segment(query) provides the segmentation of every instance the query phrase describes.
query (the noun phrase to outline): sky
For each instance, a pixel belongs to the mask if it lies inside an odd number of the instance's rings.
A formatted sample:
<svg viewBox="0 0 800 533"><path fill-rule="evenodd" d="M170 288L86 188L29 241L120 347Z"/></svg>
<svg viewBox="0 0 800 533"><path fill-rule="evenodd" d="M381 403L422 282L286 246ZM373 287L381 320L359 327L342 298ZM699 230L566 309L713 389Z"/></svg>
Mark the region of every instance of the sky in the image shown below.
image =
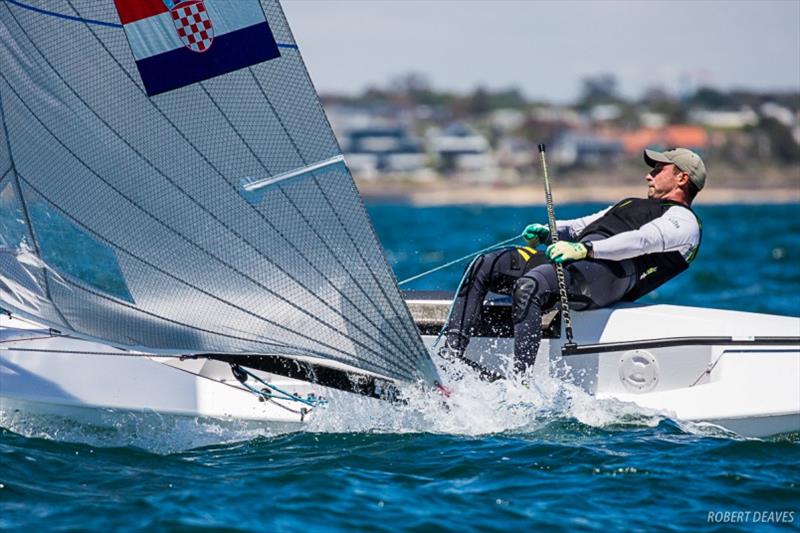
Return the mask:
<svg viewBox="0 0 800 533"><path fill-rule="evenodd" d="M317 89L323 93L357 93L369 85L385 87L390 79L412 71L424 74L436 89L467 92L479 86L495 89L519 87L527 97L568 103L579 95L582 77L604 73L615 74L621 94L632 98L656 86L674 94L686 88L708 85L724 89L800 90L800 0L750 1L630 0L626 1L442 0L283 0L284 10Z"/></svg>

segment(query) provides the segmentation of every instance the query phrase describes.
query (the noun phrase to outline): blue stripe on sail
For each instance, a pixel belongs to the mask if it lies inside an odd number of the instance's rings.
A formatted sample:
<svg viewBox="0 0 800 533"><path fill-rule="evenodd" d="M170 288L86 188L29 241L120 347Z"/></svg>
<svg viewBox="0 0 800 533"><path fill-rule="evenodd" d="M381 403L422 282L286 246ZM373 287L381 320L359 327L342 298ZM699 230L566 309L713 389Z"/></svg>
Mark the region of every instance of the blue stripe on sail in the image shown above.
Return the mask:
<svg viewBox="0 0 800 533"><path fill-rule="evenodd" d="M152 96L237 70L265 61L280 57L280 52L268 24L264 22L214 38L212 46L204 53L196 53L186 48L182 48L137 61L137 65L148 95Z"/></svg>
<svg viewBox="0 0 800 533"><path fill-rule="evenodd" d="M42 9L29 5L23 3L17 0L4 0L8 3L37 13L68 20L103 26L118 28L122 28L121 24L89 19L84 19L80 17L67 15Z"/></svg>
<svg viewBox="0 0 800 533"><path fill-rule="evenodd" d="M5 2L40 14L77 22L81 22L87 24L116 28L124 28L121 24L98 20L81 18L82 17L68 15L46 10L26 4L18 0L4 0ZM298 50L298 46L295 44L283 43L276 43L278 48L282 48Z"/></svg>

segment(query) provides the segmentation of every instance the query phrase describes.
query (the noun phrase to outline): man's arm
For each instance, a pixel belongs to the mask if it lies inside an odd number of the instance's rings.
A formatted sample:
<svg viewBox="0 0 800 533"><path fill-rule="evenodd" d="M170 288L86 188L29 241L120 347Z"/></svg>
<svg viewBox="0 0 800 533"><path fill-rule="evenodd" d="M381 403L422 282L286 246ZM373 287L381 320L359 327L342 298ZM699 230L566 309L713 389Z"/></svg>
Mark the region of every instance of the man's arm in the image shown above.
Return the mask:
<svg viewBox="0 0 800 533"><path fill-rule="evenodd" d="M627 259L647 254L675 251L679 251L685 259L688 259L694 249L699 245L700 237L700 229L696 218L688 209L676 206L669 209L660 217L642 226L637 230L620 233L606 239L592 241L593 246L592 257L597 259L618 260Z"/></svg>

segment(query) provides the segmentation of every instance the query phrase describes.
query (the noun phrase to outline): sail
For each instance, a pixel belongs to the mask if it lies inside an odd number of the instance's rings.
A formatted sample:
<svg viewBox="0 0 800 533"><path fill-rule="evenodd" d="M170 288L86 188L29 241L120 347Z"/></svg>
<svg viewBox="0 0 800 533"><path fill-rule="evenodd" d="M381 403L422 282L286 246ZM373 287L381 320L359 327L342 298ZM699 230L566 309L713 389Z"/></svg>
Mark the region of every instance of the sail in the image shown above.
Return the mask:
<svg viewBox="0 0 800 533"><path fill-rule="evenodd" d="M317 96L281 8L277 1L241 0L1 0L0 5L0 200L0 225L7 238L0 273L0 305L56 327L116 345L163 353L269 354L318 357L400 380L435 379L436 371L412 321Z"/></svg>

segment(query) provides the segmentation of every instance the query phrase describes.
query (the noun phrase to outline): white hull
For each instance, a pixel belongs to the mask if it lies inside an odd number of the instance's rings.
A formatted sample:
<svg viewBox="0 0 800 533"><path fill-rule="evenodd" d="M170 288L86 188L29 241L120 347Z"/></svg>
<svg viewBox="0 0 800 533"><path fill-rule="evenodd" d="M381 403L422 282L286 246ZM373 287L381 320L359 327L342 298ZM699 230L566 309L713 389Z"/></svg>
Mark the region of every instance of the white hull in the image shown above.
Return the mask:
<svg viewBox="0 0 800 533"><path fill-rule="evenodd" d="M798 341L784 345L749 345L750 336L800 337L800 318L666 305L646 305L629 304L615 308L572 313L575 341L579 344L616 342L675 337L731 336L742 338L742 344L726 345L692 345L561 356L562 339L544 339L536 363L537 371L549 371L578 385L600 399L612 398L664 413L678 420L713 423L744 436L760 437L800 431L800 345ZM503 369L513 352L513 339L478 337L468 346L467 356L489 368ZM540 365L549 365L549 369L540 369ZM426 337L430 344L435 337Z"/></svg>
<svg viewBox="0 0 800 533"><path fill-rule="evenodd" d="M228 365L217 361L98 355L84 352L110 352L113 348L88 341L51 337L34 325L4 316L0 324L0 410L51 414L99 425L111 424L115 414L155 412L159 414L262 422L277 430L300 428L309 415L300 414L301 404L279 400L262 401L235 380ZM572 356L561 356L562 339L544 339L537 360L537 369L568 379L598 398L614 398L664 413L678 420L713 423L745 436L763 436L800 431L800 347L797 343L779 346L722 345L669 347ZM679 336L739 335L800 336L800 319L786 317L663 305L631 306L573 314L577 343L613 342ZM502 369L513 347L511 338L478 337L471 342L467 355L487 367ZM304 398L309 392L324 393L324 389L296 380L259 372L269 382ZM433 343L433 337L425 336L426 343ZM19 348L42 350L21 352Z"/></svg>
<svg viewBox="0 0 800 533"><path fill-rule="evenodd" d="M278 400L260 401L258 396L242 387L231 373L229 365L216 361L138 356L116 356L61 352L122 352L98 343L50 336L32 324L4 316L0 320L0 406L0 410L61 416L84 423L102 426L113 425L116 418L132 413L157 413L161 415L254 421L264 423L276 431L300 427L308 416L299 412L302 406L296 402ZM272 384L304 397L315 388L311 384L257 372ZM44 351L19 351L14 348L32 349Z"/></svg>

